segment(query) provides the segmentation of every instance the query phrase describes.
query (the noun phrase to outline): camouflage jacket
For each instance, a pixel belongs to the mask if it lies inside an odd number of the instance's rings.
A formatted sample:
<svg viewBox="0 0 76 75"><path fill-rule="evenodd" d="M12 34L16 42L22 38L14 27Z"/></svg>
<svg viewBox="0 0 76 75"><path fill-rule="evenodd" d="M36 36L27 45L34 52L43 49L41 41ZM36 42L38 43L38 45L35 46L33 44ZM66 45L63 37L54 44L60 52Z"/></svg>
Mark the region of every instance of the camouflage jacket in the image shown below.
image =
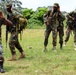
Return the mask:
<svg viewBox="0 0 76 75"><path fill-rule="evenodd" d="M7 14L7 19L11 21L13 24L14 28L12 27L8 27L7 25L7 29L9 32L13 32L16 31L16 27L18 24L18 19L19 19L16 13L14 12L10 13Z"/></svg>
<svg viewBox="0 0 76 75"><path fill-rule="evenodd" d="M76 27L76 12L73 11L73 12L68 13L67 18L67 23L66 21L67 26L71 27L72 28Z"/></svg>
<svg viewBox="0 0 76 75"><path fill-rule="evenodd" d="M51 25L53 25L57 27L60 25L62 25L63 21L65 20L65 16L60 12L56 12L53 14L51 14Z"/></svg>
<svg viewBox="0 0 76 75"><path fill-rule="evenodd" d="M65 20L65 16L60 12L58 16L59 25L57 26L64 26L63 21Z"/></svg>

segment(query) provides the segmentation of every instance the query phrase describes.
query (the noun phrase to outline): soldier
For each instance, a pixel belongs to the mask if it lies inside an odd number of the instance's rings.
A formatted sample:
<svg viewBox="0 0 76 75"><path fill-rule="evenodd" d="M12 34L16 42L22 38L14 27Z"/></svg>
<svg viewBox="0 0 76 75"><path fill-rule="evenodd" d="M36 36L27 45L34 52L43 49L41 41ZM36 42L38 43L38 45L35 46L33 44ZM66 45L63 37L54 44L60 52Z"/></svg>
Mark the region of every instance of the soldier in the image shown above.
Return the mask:
<svg viewBox="0 0 76 75"><path fill-rule="evenodd" d="M57 30L59 33L59 37L60 49L62 49L63 43L64 30L64 26L63 21L65 20L65 16L60 12L59 15L60 14L58 18L59 18L58 22L59 20L59 26L58 24ZM60 9L59 7L59 12L60 10Z"/></svg>
<svg viewBox="0 0 76 75"><path fill-rule="evenodd" d="M0 11L0 72L2 73L6 72L5 71L3 67L4 61L3 51L2 44L1 32L1 28L2 24L9 25L7 26L12 26L12 23L8 20L4 18L4 14Z"/></svg>
<svg viewBox="0 0 76 75"><path fill-rule="evenodd" d="M66 28L67 26L66 31L66 36L64 41L64 45L65 47L67 42L68 42L70 35L70 34L73 29L73 20L71 16L73 16L73 12L72 12L68 13L69 14L65 17L67 17Z"/></svg>
<svg viewBox="0 0 76 75"><path fill-rule="evenodd" d="M8 28L7 26L7 28L9 31L11 35L10 34L9 47L11 51L12 56L9 60L9 61L13 61L16 60L16 56L15 47L19 50L20 54L19 58L25 58L25 55L23 50L19 42L18 37L18 33L19 33L17 28L19 16L15 15L17 14L13 12L15 11L12 10L12 4L8 4L6 7L8 14L7 15L7 19L8 19L12 22L15 27L16 28Z"/></svg>
<svg viewBox="0 0 76 75"><path fill-rule="evenodd" d="M66 46L67 41L68 42L70 35L70 34L73 29L74 37L74 46L76 51L76 12L74 11L70 13L67 15L68 20L67 18L67 26L66 33L66 37L64 42L64 46Z"/></svg>
<svg viewBox="0 0 76 75"><path fill-rule="evenodd" d="M50 33L52 30L51 25L49 25L48 19L50 16L50 14L52 11L48 9L48 12L47 10L46 14L43 15L44 22L46 26L45 36L44 45L44 51L47 51L46 47L47 47L48 42L48 38L50 34Z"/></svg>
<svg viewBox="0 0 76 75"><path fill-rule="evenodd" d="M47 22L46 20L47 25L46 23L47 26L45 34L44 46L44 50L45 52L48 42L48 38L51 31L52 31L52 37L53 35L52 39L53 37L52 45L53 43L53 48L51 49L56 50L57 38L57 28L59 24L59 20L60 22L59 18L60 20L59 15L62 19L63 17L60 11L60 7L58 3L54 3L53 10L54 11L50 12L50 17L49 15Z"/></svg>

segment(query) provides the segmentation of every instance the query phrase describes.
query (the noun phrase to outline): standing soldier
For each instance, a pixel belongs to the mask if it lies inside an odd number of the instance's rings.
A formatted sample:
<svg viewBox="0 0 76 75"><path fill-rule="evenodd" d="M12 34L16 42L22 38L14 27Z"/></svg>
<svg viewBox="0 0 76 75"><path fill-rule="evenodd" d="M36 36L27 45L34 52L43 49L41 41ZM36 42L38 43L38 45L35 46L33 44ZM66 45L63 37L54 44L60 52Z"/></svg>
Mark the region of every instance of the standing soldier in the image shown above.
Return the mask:
<svg viewBox="0 0 76 75"><path fill-rule="evenodd" d="M5 19L3 14L0 10L0 72L3 73L5 72L4 67L3 69L4 59L3 52L2 43L1 30L2 23L3 24L5 24L9 26L12 26L12 23L8 20Z"/></svg>
<svg viewBox="0 0 76 75"><path fill-rule="evenodd" d="M48 12L47 10L46 14L43 15L44 22L46 26L45 36L44 45L44 51L48 50L46 49L48 42L48 38L50 34L51 30L52 32L51 24L50 26L48 20L50 16L50 14L52 11L48 9Z"/></svg>
<svg viewBox="0 0 76 75"><path fill-rule="evenodd" d="M45 34L44 46L44 50L45 52L48 41L48 38L51 31L52 31L52 35L53 41L52 40L53 48L51 49L56 50L57 38L57 29L59 24L60 18L59 17L63 18L63 17L60 11L60 7L58 3L54 3L53 10L54 11L50 12L50 16L48 17L47 24L47 28Z"/></svg>
<svg viewBox="0 0 76 75"><path fill-rule="evenodd" d="M66 33L66 37L64 42L64 46L66 46L67 41L68 42L70 35L70 34L73 29L74 37L74 41L75 51L76 49L76 12L74 11L70 13L67 15L68 20L67 18L67 26Z"/></svg>
<svg viewBox="0 0 76 75"><path fill-rule="evenodd" d="M59 33L59 37L60 49L62 49L63 43L64 30L64 26L63 21L65 20L65 16L60 12L59 15L60 14L58 18L59 18L58 22L59 20L59 26L58 24L57 30ZM60 10L60 9L59 7L59 12Z"/></svg>
<svg viewBox="0 0 76 75"><path fill-rule="evenodd" d="M8 19L12 22L15 27L15 28L10 27L12 28L7 27L8 31L9 29L10 34L9 47L11 51L12 56L9 60L9 61L13 61L16 60L16 56L15 47L19 50L20 54L19 58L24 58L25 56L24 52L19 42L18 37L18 32L19 34L17 27L19 18L20 17L16 15L12 9L12 4L9 4L6 6L8 14L7 15L7 19Z"/></svg>

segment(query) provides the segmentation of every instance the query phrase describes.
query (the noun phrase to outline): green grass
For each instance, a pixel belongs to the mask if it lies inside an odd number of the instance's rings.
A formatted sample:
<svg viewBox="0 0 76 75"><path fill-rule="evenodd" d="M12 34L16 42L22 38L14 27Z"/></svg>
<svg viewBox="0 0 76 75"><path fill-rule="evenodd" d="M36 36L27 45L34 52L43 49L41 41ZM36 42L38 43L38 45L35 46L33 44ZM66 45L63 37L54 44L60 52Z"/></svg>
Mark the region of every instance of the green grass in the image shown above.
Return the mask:
<svg viewBox="0 0 76 75"><path fill-rule="evenodd" d="M26 56L26 58L25 59L21 59L16 61L7 61L10 56L11 58L11 54L8 46L6 49L5 39L5 35L4 37L5 33L4 32L5 31L3 28L3 33L2 35L3 39L2 41L4 48L4 54L5 60L4 67L6 71L6 73L2 74L0 72L0 75L76 75L76 51L74 51L73 42L73 35L71 35L70 39L67 44L67 46L62 49L64 50L60 50L59 45L59 43L57 43L57 53L56 53L50 49L52 49L52 41L51 36L50 34L48 46L47 47L48 51L46 52L42 52L44 45L43 47L44 37L44 31L46 30L42 29L26 29L23 33L22 38L23 36L22 40L20 40L21 45L23 48L25 52ZM17 58L19 57L20 53L19 54L18 50L16 50L17 54ZM33 48L28 48L31 46Z"/></svg>

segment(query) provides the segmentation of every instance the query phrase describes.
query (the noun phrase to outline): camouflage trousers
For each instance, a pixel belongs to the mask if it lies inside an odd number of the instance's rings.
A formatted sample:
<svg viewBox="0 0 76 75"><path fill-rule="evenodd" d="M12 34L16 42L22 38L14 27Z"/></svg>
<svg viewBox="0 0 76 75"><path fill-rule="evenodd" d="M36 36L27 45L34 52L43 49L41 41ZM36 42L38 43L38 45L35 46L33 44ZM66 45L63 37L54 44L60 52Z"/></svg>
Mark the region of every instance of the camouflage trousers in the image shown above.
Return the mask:
<svg viewBox="0 0 76 75"><path fill-rule="evenodd" d="M76 44L76 29L73 28L72 30L70 27L67 27L66 32L65 42L67 42L69 40L71 32L73 31L74 37L74 41Z"/></svg>
<svg viewBox="0 0 76 75"><path fill-rule="evenodd" d="M4 62L3 50L2 44L0 42L0 62Z"/></svg>
<svg viewBox="0 0 76 75"><path fill-rule="evenodd" d="M64 27L63 26L59 26L57 27L57 31L59 34L59 43L62 44L63 44L63 40L64 32Z"/></svg>
<svg viewBox="0 0 76 75"><path fill-rule="evenodd" d="M10 38L9 43L9 47L11 51L12 55L16 54L15 48L17 48L21 54L23 51L23 50L19 42L18 37L18 33L16 32L13 33L12 32Z"/></svg>
<svg viewBox="0 0 76 75"><path fill-rule="evenodd" d="M47 26L46 27L45 35L44 44L45 48L46 47L48 43L48 39L51 32L52 30L52 35L53 41L52 42L53 46L56 46L57 42L57 28L56 27L52 27L49 25Z"/></svg>

